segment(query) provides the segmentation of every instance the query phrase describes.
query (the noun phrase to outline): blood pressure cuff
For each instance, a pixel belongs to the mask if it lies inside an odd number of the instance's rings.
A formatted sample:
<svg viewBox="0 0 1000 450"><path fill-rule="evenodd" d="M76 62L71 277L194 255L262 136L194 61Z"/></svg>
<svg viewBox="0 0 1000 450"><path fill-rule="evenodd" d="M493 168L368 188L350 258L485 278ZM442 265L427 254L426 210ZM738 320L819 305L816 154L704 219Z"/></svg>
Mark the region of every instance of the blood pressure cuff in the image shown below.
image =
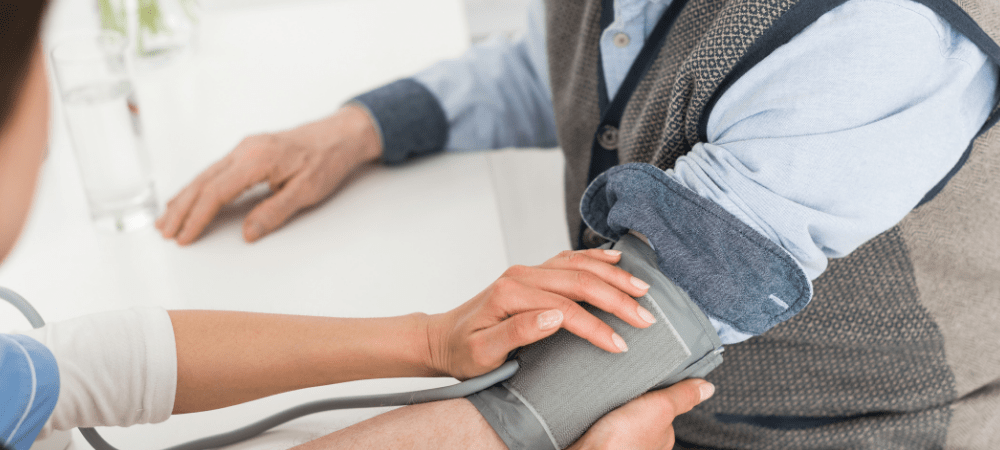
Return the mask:
<svg viewBox="0 0 1000 450"><path fill-rule="evenodd" d="M657 317L658 322L645 329L634 328L611 314L588 305L583 307L612 327L629 345L629 352L617 354L609 353L564 330L560 330L551 337L520 349L516 356L521 368L511 379L468 397L510 449L564 449L577 440L590 426L607 413L650 390L665 388L684 379L704 377L722 362L722 344L708 318L691 300L688 295L658 269L656 256L652 249L636 236L624 235L612 248L622 251L620 267L651 285L648 294L636 300Z"/></svg>

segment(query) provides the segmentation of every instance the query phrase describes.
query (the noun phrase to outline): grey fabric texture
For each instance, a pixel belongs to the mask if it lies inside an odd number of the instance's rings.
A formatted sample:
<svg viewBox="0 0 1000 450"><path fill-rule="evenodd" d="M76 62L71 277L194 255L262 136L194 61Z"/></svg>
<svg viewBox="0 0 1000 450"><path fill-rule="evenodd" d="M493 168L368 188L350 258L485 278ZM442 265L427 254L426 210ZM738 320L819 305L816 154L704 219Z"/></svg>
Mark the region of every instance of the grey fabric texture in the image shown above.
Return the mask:
<svg viewBox="0 0 1000 450"><path fill-rule="evenodd" d="M382 162L388 164L399 164L412 157L433 153L443 150L447 142L449 126L445 113L435 96L425 87L417 81L410 78L398 80L355 97L352 101L365 107L377 124L383 147Z"/></svg>
<svg viewBox="0 0 1000 450"><path fill-rule="evenodd" d="M647 294L637 300L657 317L657 323L645 329L634 328L610 314L587 305L583 306L614 329L629 345L629 351L621 354L608 353L563 330L544 340L520 349L516 357L522 367L512 378L498 387L469 397L510 449L567 448L603 415L652 389L666 387L686 378L705 375L721 363L721 343L709 320L681 289L658 270L655 253L638 238L627 234L613 247L623 252L619 266L649 283L651 287ZM536 440L526 443L523 435L505 438L514 430L533 430L537 425L516 423L524 420L534 420L547 431L544 441L536 432L528 431ZM512 396L498 390L505 388Z"/></svg>
<svg viewBox="0 0 1000 450"><path fill-rule="evenodd" d="M831 261L830 267L815 283L816 300L800 314L763 335L726 348L728 363L706 377L717 386L716 394L697 409L676 419L675 428L679 439L710 448L801 449L857 448L862 449L942 449L951 415L949 401L955 397L955 379L947 362L942 333L934 319L921 303L908 250L897 226L843 258ZM773 429L746 423L725 423L716 415L738 415L761 418L770 416L843 418L840 422L804 429Z"/></svg>
<svg viewBox="0 0 1000 450"><path fill-rule="evenodd" d="M516 449L556 450L555 445L547 431L536 417L535 413L525 406L523 402L507 388L502 385L497 385L466 397L477 409L509 448Z"/></svg>
<svg viewBox="0 0 1000 450"><path fill-rule="evenodd" d="M581 203L581 213L587 225L606 239L617 240L631 229L646 235L659 255L659 267L665 275L679 285L704 312L744 333L758 335L800 312L811 300L811 285L806 275L788 253L713 202L698 195L670 178L661 170L649 164L629 163L612 168L598 176L587 189Z"/></svg>

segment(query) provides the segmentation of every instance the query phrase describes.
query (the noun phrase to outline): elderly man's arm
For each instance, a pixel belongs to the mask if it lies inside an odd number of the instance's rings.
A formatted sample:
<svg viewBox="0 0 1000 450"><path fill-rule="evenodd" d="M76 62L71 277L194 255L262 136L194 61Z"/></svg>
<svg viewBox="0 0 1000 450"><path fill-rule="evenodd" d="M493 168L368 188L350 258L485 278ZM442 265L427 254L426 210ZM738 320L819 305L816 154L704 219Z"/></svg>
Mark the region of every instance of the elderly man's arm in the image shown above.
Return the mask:
<svg viewBox="0 0 1000 450"><path fill-rule="evenodd" d="M706 142L697 143L666 172L648 164L627 164L607 170L591 184L581 206L589 227L614 241L632 229L646 236L659 255L661 271L684 289L715 323L724 344L736 343L763 332L801 310L812 298L809 282L824 272L829 258L845 257L865 242L892 227L945 182L985 124L998 100L998 67L975 44L926 7L908 0L869 1L855 0L836 7L748 71L722 95L708 117Z"/></svg>
<svg viewBox="0 0 1000 450"><path fill-rule="evenodd" d="M508 448L471 403L464 398L397 409L295 448L294 450L402 448L415 449L461 449L504 450ZM666 389L648 393L606 415L572 446L569 450L612 449L672 449L674 442L672 422L675 417L688 411L714 393L714 387L705 381L692 379L684 381Z"/></svg>
<svg viewBox="0 0 1000 450"><path fill-rule="evenodd" d="M549 90L541 2L532 3L528 34L512 42L497 39L475 46L459 58L438 63L411 77L397 81L358 96L331 116L289 130L247 137L228 155L204 171L168 202L166 210L155 224L163 236L185 246L194 242L223 206L257 183L267 182L274 194L254 208L245 219L242 232L246 242L252 242L279 228L296 213L328 197L359 167L375 161L398 165L410 158L445 150L486 149L518 146L547 147L556 146L554 118Z"/></svg>

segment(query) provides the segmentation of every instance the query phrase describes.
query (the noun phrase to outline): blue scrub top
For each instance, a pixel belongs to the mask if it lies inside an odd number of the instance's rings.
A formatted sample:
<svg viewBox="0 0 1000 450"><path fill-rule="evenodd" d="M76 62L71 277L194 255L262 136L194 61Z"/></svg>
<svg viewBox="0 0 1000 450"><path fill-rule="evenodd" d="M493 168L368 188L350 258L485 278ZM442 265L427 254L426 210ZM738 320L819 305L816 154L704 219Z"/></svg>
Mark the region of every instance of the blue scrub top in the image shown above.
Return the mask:
<svg viewBox="0 0 1000 450"><path fill-rule="evenodd" d="M59 396L60 383L58 369L54 356L44 345L33 339L25 336L0 334L0 442L9 450L28 450L53 411Z"/></svg>

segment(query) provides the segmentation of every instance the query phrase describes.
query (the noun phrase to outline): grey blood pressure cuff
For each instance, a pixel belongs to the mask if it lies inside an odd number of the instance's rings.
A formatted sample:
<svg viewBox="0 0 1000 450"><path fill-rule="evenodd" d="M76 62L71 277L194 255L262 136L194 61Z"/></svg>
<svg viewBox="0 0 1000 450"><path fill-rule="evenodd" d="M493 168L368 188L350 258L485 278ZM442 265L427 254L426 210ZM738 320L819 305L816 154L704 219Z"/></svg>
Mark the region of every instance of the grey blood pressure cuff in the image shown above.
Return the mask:
<svg viewBox="0 0 1000 450"><path fill-rule="evenodd" d="M510 449L564 449L573 443L595 422L605 414L650 390L664 388L687 378L703 377L722 362L722 348L718 335L707 317L691 300L688 295L659 270L656 255L650 247L633 235L625 235L612 247L623 252L618 266L651 285L648 294L636 300L657 317L658 322L645 329L635 328L610 314L585 304L587 310L612 327L629 344L629 351L621 354L609 353L562 329L546 339L520 349L516 356L521 368L511 379L468 397Z"/></svg>

